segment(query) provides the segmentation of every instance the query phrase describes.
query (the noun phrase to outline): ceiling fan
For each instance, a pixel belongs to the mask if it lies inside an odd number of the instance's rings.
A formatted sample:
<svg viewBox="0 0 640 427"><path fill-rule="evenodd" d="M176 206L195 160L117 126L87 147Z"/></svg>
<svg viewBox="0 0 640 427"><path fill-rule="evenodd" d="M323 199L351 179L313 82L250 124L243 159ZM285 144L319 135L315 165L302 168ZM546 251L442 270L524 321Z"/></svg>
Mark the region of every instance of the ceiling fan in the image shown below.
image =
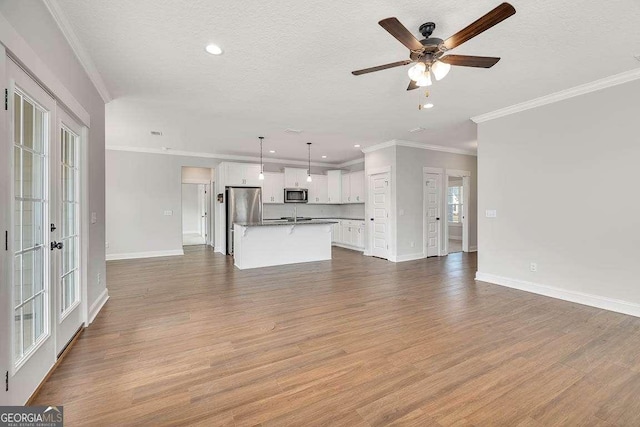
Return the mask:
<svg viewBox="0 0 640 427"><path fill-rule="evenodd" d="M409 70L410 83L406 90L411 90L432 84L431 72L438 81L445 77L452 65L485 68L490 68L499 61L500 57L491 57L460 55L444 55L448 51L453 49L501 22L516 13L515 9L511 4L504 2L457 33L445 40L431 36L436 26L434 22L427 22L420 26L419 30L425 39L418 41L409 30L394 17L384 19L378 22L388 32L410 50L409 59L369 68L353 71L353 75L360 75L415 63Z"/></svg>

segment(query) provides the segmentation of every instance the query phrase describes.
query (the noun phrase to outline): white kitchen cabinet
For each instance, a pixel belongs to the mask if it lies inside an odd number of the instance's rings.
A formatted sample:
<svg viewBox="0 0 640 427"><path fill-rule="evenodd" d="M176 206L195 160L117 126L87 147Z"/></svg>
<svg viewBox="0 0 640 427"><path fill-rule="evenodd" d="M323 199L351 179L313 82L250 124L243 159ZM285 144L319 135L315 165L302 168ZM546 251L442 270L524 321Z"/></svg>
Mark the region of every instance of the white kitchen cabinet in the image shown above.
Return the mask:
<svg viewBox="0 0 640 427"><path fill-rule="evenodd" d="M327 202L331 204L340 204L342 196L342 171L338 170L331 170L327 172Z"/></svg>
<svg viewBox="0 0 640 427"><path fill-rule="evenodd" d="M344 245L351 246L352 244L352 235L351 226L349 222L347 221L341 221L341 239L339 243L343 244Z"/></svg>
<svg viewBox="0 0 640 427"><path fill-rule="evenodd" d="M327 176L323 175L312 175L312 181L309 186L308 203L313 204L324 204L328 203L328 181Z"/></svg>
<svg viewBox="0 0 640 427"><path fill-rule="evenodd" d="M284 168L284 178L285 188L309 188L310 183L307 182L307 169L291 168Z"/></svg>
<svg viewBox="0 0 640 427"><path fill-rule="evenodd" d="M352 249L360 250L364 250L364 242L365 222L357 220L337 220L340 222L334 225L332 232L332 243Z"/></svg>
<svg viewBox="0 0 640 427"><path fill-rule="evenodd" d="M351 203L350 198L350 174L342 174L341 181L341 203L345 204L347 203Z"/></svg>
<svg viewBox="0 0 640 427"><path fill-rule="evenodd" d="M364 203L364 171L359 171L357 172L352 172L350 175L350 193L349 197L350 199L350 203Z"/></svg>
<svg viewBox="0 0 640 427"><path fill-rule="evenodd" d="M260 165L245 163L226 163L225 165L226 179L225 186L239 186L258 187L262 186L262 182L258 179L261 169Z"/></svg>
<svg viewBox="0 0 640 427"><path fill-rule="evenodd" d="M342 239L341 236L342 235L341 230L341 224L339 220L335 220L339 222L332 225L332 243L340 243Z"/></svg>
<svg viewBox="0 0 640 427"><path fill-rule="evenodd" d="M354 246L358 247L359 248L364 248L364 222L361 223L357 225L359 226L354 227L356 236L355 237Z"/></svg>
<svg viewBox="0 0 640 427"><path fill-rule="evenodd" d="M265 172L264 174L265 178L263 182L263 194L262 192L263 203L270 204L280 204L284 203L284 173Z"/></svg>

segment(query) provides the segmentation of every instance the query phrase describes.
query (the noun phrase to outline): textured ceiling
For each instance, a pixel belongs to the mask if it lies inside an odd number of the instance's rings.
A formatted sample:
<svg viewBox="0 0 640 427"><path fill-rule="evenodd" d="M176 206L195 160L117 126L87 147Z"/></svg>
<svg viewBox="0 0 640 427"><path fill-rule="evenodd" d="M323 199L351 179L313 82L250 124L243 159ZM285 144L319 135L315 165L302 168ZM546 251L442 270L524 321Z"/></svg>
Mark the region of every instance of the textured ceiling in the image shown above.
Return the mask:
<svg viewBox="0 0 640 427"><path fill-rule="evenodd" d="M435 37L446 38L496 6L500 1L416 0L324 1L174 0L56 0L97 67L114 99L107 107L107 144L153 148L165 147L198 152L255 155L258 135L265 135L265 149L275 149L279 158L306 159L306 141L313 142L313 160L339 162L362 156L353 144L371 145L395 138L474 151L477 131L471 117L638 67L634 54L640 54L640 1L632 0L513 1L517 14L452 52L503 57L492 70L454 67L446 78L431 87L432 110L417 111L419 91L406 92L408 66L355 77L349 71L407 58L407 50L376 24L380 19L394 15L415 33L422 22L436 21ZM224 49L224 55L212 56L203 51L207 43L216 43ZM286 127L305 131L297 136L283 133ZM151 129L164 132L162 137L150 136ZM416 127L426 128L420 133L407 132Z"/></svg>

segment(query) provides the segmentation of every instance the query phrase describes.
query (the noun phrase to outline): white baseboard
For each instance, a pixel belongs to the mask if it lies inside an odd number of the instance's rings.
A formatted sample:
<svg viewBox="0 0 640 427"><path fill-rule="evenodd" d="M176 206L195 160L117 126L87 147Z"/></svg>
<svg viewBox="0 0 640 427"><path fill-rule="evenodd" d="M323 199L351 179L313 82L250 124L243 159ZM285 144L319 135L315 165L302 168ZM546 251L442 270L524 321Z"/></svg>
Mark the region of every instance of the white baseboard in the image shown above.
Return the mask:
<svg viewBox="0 0 640 427"><path fill-rule="evenodd" d="M640 304L633 303L621 300L559 288L495 275L477 272L475 279L481 281L521 290L558 299L625 314L640 317Z"/></svg>
<svg viewBox="0 0 640 427"><path fill-rule="evenodd" d="M183 249L177 250L156 251L146 252L127 253L113 254L106 254L106 261L117 260L129 259L148 258L158 257L173 256L179 256L184 255Z"/></svg>
<svg viewBox="0 0 640 427"><path fill-rule="evenodd" d="M89 308L88 319L88 324L91 324L109 298L108 291L106 287L101 295L94 302Z"/></svg>
<svg viewBox="0 0 640 427"><path fill-rule="evenodd" d="M389 261L396 262L403 262L426 258L423 252L419 252L421 253L415 253L411 254L403 255L390 256Z"/></svg>
<svg viewBox="0 0 640 427"><path fill-rule="evenodd" d="M361 252L364 252L364 248L348 245L337 243L332 243L332 246L335 246L343 248Z"/></svg>
<svg viewBox="0 0 640 427"><path fill-rule="evenodd" d="M478 250L477 246L470 246L469 248L469 252L477 252Z"/></svg>

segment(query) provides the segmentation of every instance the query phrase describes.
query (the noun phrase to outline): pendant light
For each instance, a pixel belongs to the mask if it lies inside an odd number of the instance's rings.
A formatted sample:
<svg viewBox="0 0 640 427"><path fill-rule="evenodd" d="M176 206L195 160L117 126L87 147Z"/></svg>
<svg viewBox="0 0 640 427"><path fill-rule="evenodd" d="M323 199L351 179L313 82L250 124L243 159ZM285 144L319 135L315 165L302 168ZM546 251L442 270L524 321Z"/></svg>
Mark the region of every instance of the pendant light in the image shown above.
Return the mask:
<svg viewBox="0 0 640 427"><path fill-rule="evenodd" d="M307 142L308 148L308 171L307 182L312 182L311 174L310 173L310 154L311 142Z"/></svg>
<svg viewBox="0 0 640 427"><path fill-rule="evenodd" d="M262 136L259 137L260 143L260 163L261 169L258 178L260 180L264 180L263 165L263 141L264 137Z"/></svg>

